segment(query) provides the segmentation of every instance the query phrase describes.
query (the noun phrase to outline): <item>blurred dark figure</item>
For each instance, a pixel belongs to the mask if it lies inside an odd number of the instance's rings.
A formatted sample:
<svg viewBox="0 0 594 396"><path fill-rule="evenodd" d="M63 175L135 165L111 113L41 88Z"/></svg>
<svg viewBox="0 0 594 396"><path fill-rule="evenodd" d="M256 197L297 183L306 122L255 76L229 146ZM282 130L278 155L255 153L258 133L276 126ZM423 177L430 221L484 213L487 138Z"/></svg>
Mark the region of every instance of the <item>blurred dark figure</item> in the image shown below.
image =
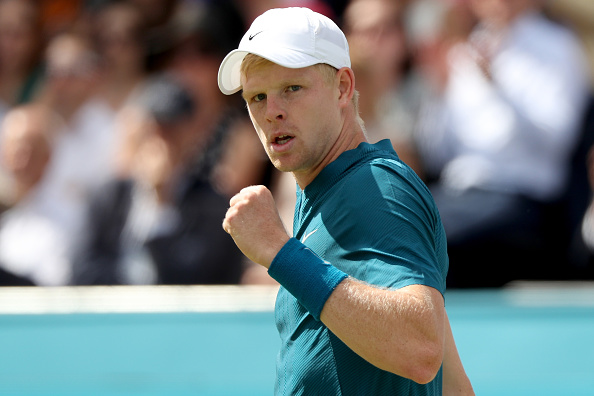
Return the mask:
<svg viewBox="0 0 594 396"><path fill-rule="evenodd" d="M147 75L147 50L145 40L146 34L146 25L141 10L133 4L128 2L112 2L96 9L95 13L90 21L91 27L90 31L100 59L100 84L97 91L97 96L107 103L110 108L117 113L129 99L132 92L143 82Z"/></svg>
<svg viewBox="0 0 594 396"><path fill-rule="evenodd" d="M539 279L560 276L567 271L566 247L568 231L563 212L558 211L570 185L573 155L579 142L589 91L589 85L582 48L570 30L543 17L541 0L472 0L468 3L479 21L467 40L452 46L446 57L446 73L441 80L444 86L435 90L433 99L425 102L431 108L423 115L419 136L425 167L438 180L431 187L446 230L450 260L448 287L473 287L500 286L514 279Z"/></svg>
<svg viewBox="0 0 594 396"><path fill-rule="evenodd" d="M353 69L357 76L357 89L362 96L359 103L361 116L364 121L368 140L373 143L383 139L390 139L399 157L422 177L422 173L413 137L413 127L418 107L417 85L408 70L408 63L410 56L404 25L405 11L404 2L391 0L350 0L343 16L343 28L348 39Z"/></svg>
<svg viewBox="0 0 594 396"><path fill-rule="evenodd" d="M582 193L582 189L587 189L585 196L586 204L584 205L581 198L577 203L576 207L572 214L578 216L579 225L577 235L572 241L571 250L573 262L575 263L575 269L574 278L594 280L594 99L591 103L587 116L585 135L582 139L586 143L581 147L585 155L577 155L578 162L579 166L585 156L586 168L586 183L582 182L583 176L580 172L576 172L575 176L581 184L575 183L580 187L579 192ZM576 170L581 171L581 167ZM586 187L581 185L586 184Z"/></svg>
<svg viewBox="0 0 594 396"><path fill-rule="evenodd" d="M0 0L0 121L12 107L32 101L36 97L43 82L42 52L43 41L39 8L35 2L26 0ZM7 172L0 167L0 202L4 203L8 200L7 193L9 189L7 185L8 181Z"/></svg>
<svg viewBox="0 0 594 396"><path fill-rule="evenodd" d="M583 278L594 279L594 256L592 232L593 216L592 193L594 189L593 160L591 149L594 145L594 2L587 0L551 0L545 3L545 9L550 17L571 27L577 34L587 55L590 75L591 96L590 103L582 130L581 140L573 158L572 184L573 188L567 192L567 204L570 224L581 224L583 227L575 227L576 232L571 235L570 259L575 269L574 278Z"/></svg>
<svg viewBox="0 0 594 396"><path fill-rule="evenodd" d="M220 226L229 202L217 193L203 180L197 179L189 172L191 160L196 154L194 140L201 131L195 129L196 105L191 95L172 75L159 75L147 80L122 116L122 125L126 142L123 148L127 152L121 157L130 177L111 182L95 196L89 208L87 227L88 232L79 246L73 272L73 284L228 284L240 282L242 253Z"/></svg>
<svg viewBox="0 0 594 396"><path fill-rule="evenodd" d="M144 16L148 29L158 29L166 25L170 20L170 19L175 12L179 2L179 0L126 0L129 2L136 5L140 9Z"/></svg>
<svg viewBox="0 0 594 396"><path fill-rule="evenodd" d="M46 39L50 39L59 34L71 29L80 22L81 13L84 9L84 4L92 0L34 0L40 6L43 30Z"/></svg>
<svg viewBox="0 0 594 396"><path fill-rule="evenodd" d="M29 102L35 97L43 80L42 56L43 44L40 15L38 7L34 1L24 0L0 0L0 116L11 107Z"/></svg>
<svg viewBox="0 0 594 396"><path fill-rule="evenodd" d="M199 178L212 184L218 192L229 198L245 187L258 184L271 185L273 176L279 173L272 166L265 153L245 109L245 104L240 97L223 95L218 88L217 79L218 69L222 60L228 52L236 48L245 30L244 16L238 7L263 5L255 2L249 4L223 0L215 2L199 2L186 4L184 11L178 14L177 44L174 48L170 69L183 80L185 85L200 101L200 128L203 132L203 139L199 144L203 147L193 161L192 172ZM261 271L262 267L245 260L245 268L241 282L250 284L275 283L265 271ZM270 6L277 2L268 2Z"/></svg>
<svg viewBox="0 0 594 396"><path fill-rule="evenodd" d="M149 72L154 73L161 71L165 68L171 56L171 50L175 40L175 34L177 27L176 17L181 12L180 7L188 1L174 0L126 0L137 8L142 14L145 32L144 39L147 54L146 65Z"/></svg>
<svg viewBox="0 0 594 396"><path fill-rule="evenodd" d="M48 44L46 54L47 76L42 97L40 101L52 109L62 119L62 126L55 136L54 153L46 176L48 187L44 192L44 201L54 209L55 215L59 219L72 247L76 246L83 226L84 212L88 201L96 189L112 178L115 171L114 160L116 135L114 131L115 113L102 99L97 97L97 88L101 83L99 58L92 43L84 36L66 31L54 37Z"/></svg>
<svg viewBox="0 0 594 396"><path fill-rule="evenodd" d="M345 6L348 1L342 0L338 0L334 2L327 0L251 0L247 1L243 0L234 0L244 19L247 26L251 25L254 19L262 13L273 8L298 7L305 7L328 17L336 22L338 18L342 13Z"/></svg>
<svg viewBox="0 0 594 396"><path fill-rule="evenodd" d="M2 164L11 177L12 206L0 216L0 285L30 285L57 286L66 284L70 274L67 252L68 241L56 212L44 198L48 183L45 177L53 154L53 143L59 122L56 116L48 109L39 105L28 104L16 107L7 114L2 125Z"/></svg>
<svg viewBox="0 0 594 396"><path fill-rule="evenodd" d="M204 140L200 143L204 148L195 159L193 167L197 176L206 179L221 193L230 197L249 185L260 184L268 185L273 171L245 110L245 105L240 98L223 95L218 88L217 81L218 68L225 55L237 46L243 34L244 28L243 18L232 1L219 1L186 4L183 12L177 14L177 44L173 49L170 70L180 77L186 86L201 103L199 110Z"/></svg>

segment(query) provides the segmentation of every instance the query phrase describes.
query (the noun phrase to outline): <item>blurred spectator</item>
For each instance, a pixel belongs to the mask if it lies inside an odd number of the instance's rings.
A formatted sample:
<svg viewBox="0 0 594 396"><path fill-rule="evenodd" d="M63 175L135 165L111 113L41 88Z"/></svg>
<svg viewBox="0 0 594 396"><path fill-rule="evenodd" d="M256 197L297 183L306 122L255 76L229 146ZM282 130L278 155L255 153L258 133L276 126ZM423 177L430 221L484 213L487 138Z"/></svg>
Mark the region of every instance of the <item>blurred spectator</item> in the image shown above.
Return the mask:
<svg viewBox="0 0 594 396"><path fill-rule="evenodd" d="M176 29L176 23L175 18L180 12L180 6L187 2L192 2L192 0L127 0L141 11L146 30L145 41L147 53L147 67L150 72L161 72L171 57L171 51Z"/></svg>
<svg viewBox="0 0 594 396"><path fill-rule="evenodd" d="M244 187L255 184L267 184L271 167L248 117L243 103L240 98L223 95L218 88L217 81L218 68L225 55L237 46L243 34L243 21L241 15L232 2L220 1L215 3L191 3L179 14L177 38L178 43L174 50L170 67L184 82L201 103L199 111L202 124L198 126L204 139L200 144L204 147L195 159L194 172L200 177L209 180L217 190L228 197L232 196Z"/></svg>
<svg viewBox="0 0 594 396"><path fill-rule="evenodd" d="M84 210L88 199L94 191L114 174L114 153L116 135L114 130L115 114L105 101L96 97L99 81L99 58L90 42L81 36L71 33L61 33L53 38L48 45L46 56L47 80L41 102L49 106L63 121L61 129L57 132L53 157L46 175L48 187L44 192L44 199L48 205L52 205L72 245L76 245L81 230Z"/></svg>
<svg viewBox="0 0 594 396"><path fill-rule="evenodd" d="M33 1L23 0L0 0L0 121L13 106L29 102L36 97L43 80L43 69L41 59L43 43L39 10L37 5ZM4 206L9 198L6 195L9 189L7 186L8 178L6 171L0 168L0 201Z"/></svg>
<svg viewBox="0 0 594 396"><path fill-rule="evenodd" d="M453 46L447 55L448 67L442 92L431 112L425 113L420 132L420 145L427 170L434 172L438 179L432 190L448 236L450 262L449 287L498 286L518 277L541 277L549 272L561 272L560 262L566 265L553 249L565 239L566 230L551 222L548 212L563 195L567 187L572 154L577 144L589 91L582 50L575 36L567 29L547 19L541 14L541 0L471 0L470 4L479 22L466 42Z"/></svg>
<svg viewBox="0 0 594 396"><path fill-rule="evenodd" d="M474 27L476 21L467 1L415 0L406 5L405 27L408 44L412 53L412 63L411 72L416 75L415 81L422 85L421 89L424 104L427 95L437 97L441 96L448 79L448 54L451 48L461 42L465 42Z"/></svg>
<svg viewBox="0 0 594 396"><path fill-rule="evenodd" d="M97 96L102 99L116 112L126 103L134 89L145 79L147 74L146 65L146 46L144 40L146 36L145 23L143 19L143 15L137 7L130 3L124 2L116 2L97 9L96 13L91 21L92 26L90 30L96 46L100 60L100 73L99 77L101 82L98 87Z"/></svg>
<svg viewBox="0 0 594 396"><path fill-rule="evenodd" d="M217 75L220 64L225 55L237 46L244 32L244 23L242 14L232 1L186 4L182 12L177 14L177 44L172 53L170 69L184 81L185 85L199 100L200 125L196 126L201 132L201 140L197 143L201 148L193 160L192 171L196 177L209 183L220 193L229 198L246 186L257 184L269 185L271 176L274 172L250 121L241 98L221 94L217 84ZM268 283L272 280L265 271L261 274L259 266L246 261L242 283Z"/></svg>
<svg viewBox="0 0 594 396"><path fill-rule="evenodd" d="M576 271L574 278L588 277L590 279L594 277L594 256L592 232L594 209L594 205L591 201L594 187L593 171L594 173L591 148L594 144L594 2L587 0L550 0L545 3L547 12L551 17L568 25L576 32L581 41L587 55L590 73L591 91L590 103L582 131L581 140L573 159L573 170L571 175L573 188L568 194L567 205L570 224L577 223L583 227L576 227L576 233L572 235L570 257Z"/></svg>
<svg viewBox="0 0 594 396"><path fill-rule="evenodd" d="M159 29L167 25L174 14L179 1L177 0L127 0L131 3L137 6L139 10L143 13L146 24L149 29Z"/></svg>
<svg viewBox="0 0 594 396"><path fill-rule="evenodd" d="M250 25L256 17L267 10L274 8L293 7L305 7L322 14L334 20L336 20L339 14L335 10L339 10L341 15L344 4L337 5L325 0L252 0L248 1L234 0L243 17L247 27ZM339 3L343 3L343 0L340 0Z"/></svg>
<svg viewBox="0 0 594 396"><path fill-rule="evenodd" d="M89 2L89 0L35 0L38 4L40 8L42 21L43 31L46 37L50 39L56 35L68 30L72 29L79 19L83 7L83 3Z"/></svg>
<svg viewBox="0 0 594 396"><path fill-rule="evenodd" d="M582 42L583 47L587 56L589 66L591 82L594 84L594 3L590 0L549 0L545 2L547 12L553 17L569 25L576 33Z"/></svg>
<svg viewBox="0 0 594 396"><path fill-rule="evenodd" d="M422 171L420 167L413 138L413 126L419 104L416 85L407 68L410 54L407 44L403 22L404 14L404 2L391 0L351 0L346 8L343 20L345 33L349 42L352 66L357 77L357 90L361 93L360 106L360 113L365 123L365 127L369 141L374 143L382 139L390 139L400 158L422 176Z"/></svg>
<svg viewBox="0 0 594 396"><path fill-rule="evenodd" d="M0 0L0 115L13 106L31 101L38 92L43 76L43 71L41 65L41 53L43 44L40 17L38 8L34 2L26 0Z"/></svg>
<svg viewBox="0 0 594 396"><path fill-rule="evenodd" d="M129 150L130 177L113 181L94 196L90 206L85 237L79 245L74 267L73 284L215 284L238 283L241 275L241 254L230 237L222 230L221 221L228 206L228 199L217 194L204 180L195 179L189 171L190 160L196 154L192 142L200 131L195 130L195 102L191 95L172 76L160 75L148 80L121 117L125 135L130 140L124 148Z"/></svg>
<svg viewBox="0 0 594 396"><path fill-rule="evenodd" d="M46 108L36 105L17 106L8 113L2 125L2 164L12 177L13 183L13 206L0 216L0 285L24 285L31 284L51 286L66 284L70 274L68 258L68 241L55 210L50 203L45 200L45 192L49 186L44 177L53 154L52 144L58 123L57 117Z"/></svg>
<svg viewBox="0 0 594 396"><path fill-rule="evenodd" d="M594 148L591 148L588 153L587 160L587 165L588 179L590 188L589 203L581 222L580 233L580 239L575 243L573 252L578 263L576 270L577 273L575 277L583 279L594 279L594 201L593 197L594 187ZM590 121L594 123L594 108L590 108Z"/></svg>

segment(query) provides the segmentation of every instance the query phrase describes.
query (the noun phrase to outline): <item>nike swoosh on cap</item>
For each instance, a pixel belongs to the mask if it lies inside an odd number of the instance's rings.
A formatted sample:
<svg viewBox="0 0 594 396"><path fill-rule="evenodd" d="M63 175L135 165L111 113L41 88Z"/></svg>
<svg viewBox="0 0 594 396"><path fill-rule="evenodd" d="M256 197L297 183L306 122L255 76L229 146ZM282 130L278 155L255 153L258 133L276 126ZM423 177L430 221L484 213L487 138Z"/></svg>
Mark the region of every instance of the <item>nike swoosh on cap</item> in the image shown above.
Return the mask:
<svg viewBox="0 0 594 396"><path fill-rule="evenodd" d="M251 34L248 39L249 40L251 41L255 36L263 32L264 31L260 31L254 34Z"/></svg>

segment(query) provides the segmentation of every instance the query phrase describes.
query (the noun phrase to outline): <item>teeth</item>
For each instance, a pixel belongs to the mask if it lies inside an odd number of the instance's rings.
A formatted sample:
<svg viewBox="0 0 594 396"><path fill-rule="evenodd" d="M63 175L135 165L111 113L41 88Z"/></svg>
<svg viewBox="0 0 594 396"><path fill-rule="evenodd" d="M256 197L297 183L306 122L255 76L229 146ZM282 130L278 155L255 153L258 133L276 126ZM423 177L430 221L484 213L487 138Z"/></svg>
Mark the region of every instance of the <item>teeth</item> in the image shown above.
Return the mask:
<svg viewBox="0 0 594 396"><path fill-rule="evenodd" d="M275 141L278 144L284 144L288 142L291 138L292 137L287 135L283 135L276 138Z"/></svg>

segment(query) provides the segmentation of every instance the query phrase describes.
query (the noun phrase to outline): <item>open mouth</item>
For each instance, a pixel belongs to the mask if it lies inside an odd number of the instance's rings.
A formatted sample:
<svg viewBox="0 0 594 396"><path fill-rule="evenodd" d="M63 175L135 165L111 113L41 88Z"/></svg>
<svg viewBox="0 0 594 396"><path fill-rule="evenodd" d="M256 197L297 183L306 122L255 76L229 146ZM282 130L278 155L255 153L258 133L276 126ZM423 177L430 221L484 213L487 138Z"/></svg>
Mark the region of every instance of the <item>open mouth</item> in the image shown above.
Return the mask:
<svg viewBox="0 0 594 396"><path fill-rule="evenodd" d="M293 136L287 135L281 135L274 138L273 142L278 145L283 145L287 143L292 139L293 139Z"/></svg>

